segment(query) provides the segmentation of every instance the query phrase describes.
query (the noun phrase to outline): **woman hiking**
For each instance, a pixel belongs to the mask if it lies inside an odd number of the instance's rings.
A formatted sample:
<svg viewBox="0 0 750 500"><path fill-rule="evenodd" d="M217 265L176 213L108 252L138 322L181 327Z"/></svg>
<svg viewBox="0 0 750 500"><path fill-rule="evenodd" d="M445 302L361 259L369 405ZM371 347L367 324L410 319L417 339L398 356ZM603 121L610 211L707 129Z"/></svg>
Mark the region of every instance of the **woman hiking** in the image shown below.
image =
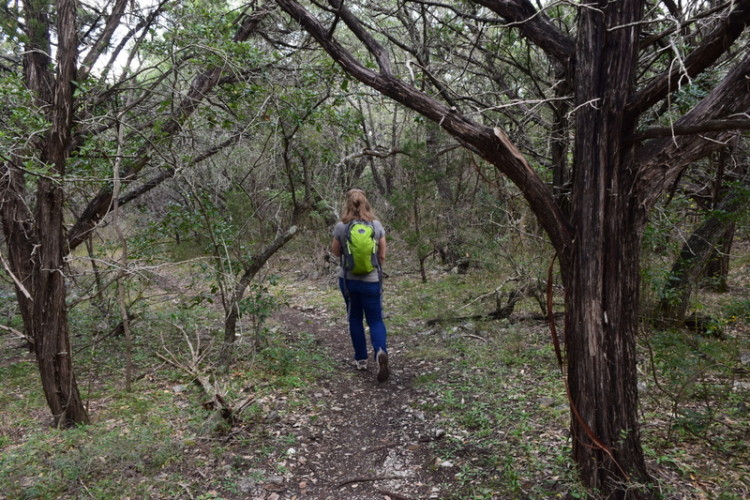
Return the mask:
<svg viewBox="0 0 750 500"><path fill-rule="evenodd" d="M382 313L382 266L385 260L386 250L385 230L381 222L376 219L370 203L362 189L352 189L347 192L340 220L333 229L332 253L342 261L339 271L339 285L347 307L349 330L354 350L354 364L358 370L367 370L368 352L363 321L365 318L370 329L370 339L374 352L377 368L377 380L382 383L390 377L386 340L386 330ZM359 245L367 245L371 236L370 245L375 244L377 248L370 247L370 256L365 256L364 260L372 260L371 266L357 255Z"/></svg>

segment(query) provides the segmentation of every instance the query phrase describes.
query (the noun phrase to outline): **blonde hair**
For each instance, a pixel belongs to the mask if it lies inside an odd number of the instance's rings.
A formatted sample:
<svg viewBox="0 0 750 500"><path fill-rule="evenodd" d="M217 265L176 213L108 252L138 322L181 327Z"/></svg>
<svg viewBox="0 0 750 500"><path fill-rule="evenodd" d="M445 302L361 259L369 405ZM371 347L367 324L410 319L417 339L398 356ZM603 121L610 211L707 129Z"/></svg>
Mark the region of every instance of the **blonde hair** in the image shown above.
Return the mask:
<svg viewBox="0 0 750 500"><path fill-rule="evenodd" d="M343 223L347 223L353 220L362 220L370 222L376 220L370 203L363 190L357 188L348 190L342 211L341 220Z"/></svg>

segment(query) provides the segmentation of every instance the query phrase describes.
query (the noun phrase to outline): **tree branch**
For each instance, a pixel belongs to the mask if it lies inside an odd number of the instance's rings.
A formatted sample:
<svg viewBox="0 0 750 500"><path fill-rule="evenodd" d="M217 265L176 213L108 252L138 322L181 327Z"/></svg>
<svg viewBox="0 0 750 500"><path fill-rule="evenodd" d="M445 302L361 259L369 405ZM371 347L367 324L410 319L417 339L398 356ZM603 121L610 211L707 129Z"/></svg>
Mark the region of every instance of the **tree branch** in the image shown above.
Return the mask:
<svg viewBox="0 0 750 500"><path fill-rule="evenodd" d="M656 78L648 85L632 97L626 107L628 114L636 117L680 87L686 77L691 78L701 73L714 63L741 35L750 21L750 0L739 0L730 4L735 6L734 10L721 20L720 25L704 39L703 43L689 54L684 61L684 65L671 65L669 70Z"/></svg>
<svg viewBox="0 0 750 500"><path fill-rule="evenodd" d="M276 0L279 5L309 33L314 37L324 50L349 74L363 83L437 123L466 147L491 163L519 187L540 221L556 249L561 252L570 245L572 237L570 224L556 205L549 189L502 130L481 125L461 115L437 100L389 74L376 73L359 61L334 38L329 38L327 29L311 14L295 0Z"/></svg>
<svg viewBox="0 0 750 500"><path fill-rule="evenodd" d="M129 0L117 0L111 12L108 17L104 30L94 45L89 51L81 64L77 80L82 81L86 80L93 66L108 46L116 30L119 26Z"/></svg>
<svg viewBox="0 0 750 500"><path fill-rule="evenodd" d="M0 324L0 330L4 330L12 334L21 340L28 342L30 344L35 344L34 339L20 331L6 325Z"/></svg>
<svg viewBox="0 0 750 500"><path fill-rule="evenodd" d="M643 200L643 208L650 208L687 165L723 147L726 140L731 136L730 132L716 132L700 140L687 136L671 137L652 141L636 151L635 164L640 166L636 188L640 191L636 198ZM723 81L712 90L702 101L675 123L675 128L680 129L704 126L707 122L712 124L716 118L750 113L750 54L746 54L744 59L727 74Z"/></svg>
<svg viewBox="0 0 750 500"><path fill-rule="evenodd" d="M710 132L740 130L745 130L750 129L750 118L737 118L733 119L727 119L711 120L695 125L664 127L653 128L642 131L625 138L626 142L637 142L649 139L690 135Z"/></svg>
<svg viewBox="0 0 750 500"><path fill-rule="evenodd" d="M536 10L529 0L475 0L476 3L485 6L502 17L508 22L517 26L521 33L544 51L549 56L567 68L573 62L575 55L575 41L557 29L543 12Z"/></svg>
<svg viewBox="0 0 750 500"><path fill-rule="evenodd" d="M344 0L329 0L329 3L336 9L338 14L347 26L364 45L367 49L375 58L380 68L381 73L387 75L392 75L392 69L388 53L362 25L359 21L344 4Z"/></svg>

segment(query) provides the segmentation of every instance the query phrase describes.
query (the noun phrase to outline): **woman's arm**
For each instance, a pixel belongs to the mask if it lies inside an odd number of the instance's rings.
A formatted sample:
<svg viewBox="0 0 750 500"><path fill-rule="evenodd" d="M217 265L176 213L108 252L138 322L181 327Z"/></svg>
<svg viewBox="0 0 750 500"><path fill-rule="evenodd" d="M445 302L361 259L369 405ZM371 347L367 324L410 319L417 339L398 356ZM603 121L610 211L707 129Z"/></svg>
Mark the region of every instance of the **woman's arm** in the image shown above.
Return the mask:
<svg viewBox="0 0 750 500"><path fill-rule="evenodd" d="M341 242L336 238L335 237L332 241L331 246L331 250L333 254L337 257L341 257L342 251Z"/></svg>
<svg viewBox="0 0 750 500"><path fill-rule="evenodd" d="M377 253L378 257L378 261L381 266L383 266L385 261L387 245L386 244L386 239L383 235L378 241L378 249Z"/></svg>

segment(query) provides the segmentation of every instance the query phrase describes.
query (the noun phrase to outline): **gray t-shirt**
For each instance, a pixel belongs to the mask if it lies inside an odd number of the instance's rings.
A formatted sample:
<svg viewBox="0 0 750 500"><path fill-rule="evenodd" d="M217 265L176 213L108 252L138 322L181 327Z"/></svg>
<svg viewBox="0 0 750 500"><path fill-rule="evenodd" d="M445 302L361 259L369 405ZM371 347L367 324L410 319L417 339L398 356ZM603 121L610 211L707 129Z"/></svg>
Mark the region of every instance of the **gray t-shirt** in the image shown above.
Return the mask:
<svg viewBox="0 0 750 500"><path fill-rule="evenodd" d="M379 274L377 269L365 275L355 275L347 272L347 279L358 280L369 282L379 282ZM346 226L343 222L339 221L333 229L333 237L341 242L346 239ZM374 234L376 241L385 236L385 231L381 222L377 220L373 221ZM344 271L339 264L339 278L344 277Z"/></svg>

